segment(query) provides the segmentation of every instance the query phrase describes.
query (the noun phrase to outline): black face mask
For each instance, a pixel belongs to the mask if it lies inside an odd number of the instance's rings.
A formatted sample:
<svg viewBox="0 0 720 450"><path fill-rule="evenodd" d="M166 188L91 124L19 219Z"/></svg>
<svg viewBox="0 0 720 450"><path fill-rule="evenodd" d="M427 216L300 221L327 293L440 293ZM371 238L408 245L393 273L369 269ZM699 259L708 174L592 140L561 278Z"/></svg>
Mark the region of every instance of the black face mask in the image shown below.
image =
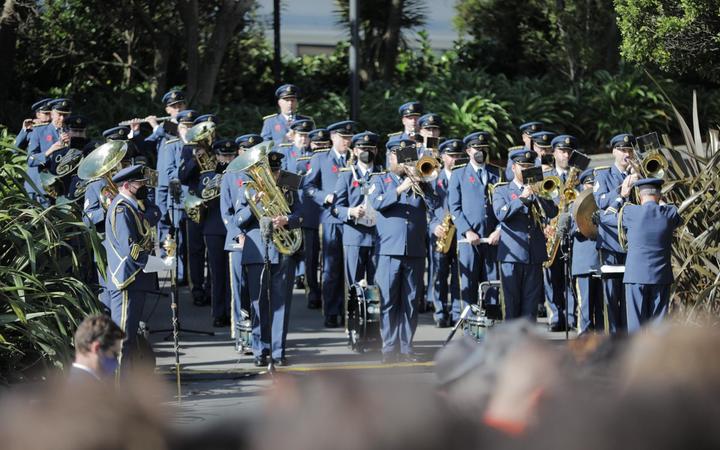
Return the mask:
<svg viewBox="0 0 720 450"><path fill-rule="evenodd" d="M367 151L361 151L358 157L359 160L365 164L369 164L373 162L374 156L373 152Z"/></svg>
<svg viewBox="0 0 720 450"><path fill-rule="evenodd" d="M142 185L135 193L135 196L137 200L143 200L147 199L149 191L148 187L146 185Z"/></svg>
<svg viewBox="0 0 720 450"><path fill-rule="evenodd" d="M484 151L477 151L477 152L473 154L473 160L478 164L483 164L485 159L485 155Z"/></svg>

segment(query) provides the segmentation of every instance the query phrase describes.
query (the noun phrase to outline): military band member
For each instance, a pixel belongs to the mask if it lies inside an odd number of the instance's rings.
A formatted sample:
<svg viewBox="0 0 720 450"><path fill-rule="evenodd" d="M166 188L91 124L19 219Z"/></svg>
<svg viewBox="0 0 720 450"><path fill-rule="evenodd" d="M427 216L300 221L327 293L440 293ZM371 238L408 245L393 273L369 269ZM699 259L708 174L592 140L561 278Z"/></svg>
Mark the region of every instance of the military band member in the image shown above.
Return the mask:
<svg viewBox="0 0 720 450"><path fill-rule="evenodd" d="M682 225L682 220L675 205L663 204L661 190L663 180L655 178L646 178L635 181L634 186L628 182L622 187L621 196L628 198L632 185L637 189L640 205L626 204L621 209L622 225L626 232L628 247L625 275L623 279L627 304L627 332L637 332L643 324L661 321L667 312L673 275L671 264L671 251L674 230Z"/></svg>
<svg viewBox="0 0 720 450"><path fill-rule="evenodd" d="M35 103L31 106L31 110L35 116L34 118L24 120L20 131L17 133L14 145L19 148L25 150L27 149L30 141L30 136L36 128L47 125L50 121L50 110L47 104L54 99L46 98Z"/></svg>
<svg viewBox="0 0 720 450"><path fill-rule="evenodd" d="M298 88L292 84L284 84L276 89L275 96L280 113L268 115L264 117L261 135L265 141L273 141L276 146L287 141L287 135L291 123L299 118L308 118L308 117L297 115L298 103Z"/></svg>
<svg viewBox="0 0 720 450"><path fill-rule="evenodd" d="M532 121L520 125L519 129L521 133L521 137L524 145L521 147L527 150L536 151L533 147L531 135L537 132L543 131L544 126L542 122ZM509 157L505 171L505 178L508 182L512 180L514 175L512 169L512 161ZM521 148L514 148L511 150L518 150ZM539 165L539 160L537 164Z"/></svg>
<svg viewBox="0 0 720 450"><path fill-rule="evenodd" d="M49 206L50 202L46 197L41 183L40 172L45 169L49 159L53 153L67 146L70 140L65 121L71 113L71 102L66 98L51 100L48 104L50 110L51 122L47 125L38 128L32 133L28 147L28 175L36 187L32 188L29 184L25 186L31 197L45 206Z"/></svg>
<svg viewBox="0 0 720 450"><path fill-rule="evenodd" d="M377 247L378 261L375 279L381 294L381 328L383 363L391 363L399 359L405 362L414 362L418 359L413 352L412 342L417 325L419 297L422 291L426 246L428 212L436 207L432 186L419 181L413 169L398 163L396 152L400 149L410 148L414 150L415 142L408 139L396 139L390 146L390 172L374 175L369 195L372 206L377 212Z"/></svg>
<svg viewBox="0 0 720 450"><path fill-rule="evenodd" d="M601 331L604 326L604 312L602 292L602 285L599 279L593 277L592 273L598 270L600 265L599 256L594 241L581 234L576 224L573 224L572 231L573 240L572 261L572 275L574 280L578 306L577 305L578 331L579 335L592 331ZM587 169L580 174L578 190L581 191L593 188L595 182L594 169Z"/></svg>
<svg viewBox="0 0 720 450"><path fill-rule="evenodd" d="M500 225L493 210L493 201L489 187L501 181L500 171L494 166L487 164L491 135L486 132L479 131L469 134L463 141L466 153L469 158L469 163L453 171L449 191L449 205L456 228L456 233L462 305L453 311L453 320L457 320L465 303L478 304L478 287L481 282L498 279L497 268L497 247L500 237ZM494 288L488 291L485 307L489 310L494 309L498 312L498 295Z"/></svg>
<svg viewBox="0 0 720 450"><path fill-rule="evenodd" d="M419 129L418 123L420 116L424 113L424 109L422 103L415 101L411 101L403 104L397 109L401 119L404 130L394 133L387 134L389 139L407 139L416 140ZM389 168L389 152L386 152L385 167Z"/></svg>
<svg viewBox="0 0 720 450"><path fill-rule="evenodd" d="M342 308L344 296L344 279L343 272L337 269L343 266L342 238L343 220L333 215L333 206L335 198L335 189L340 170L346 166L349 158L348 149L355 130L355 121L342 121L328 126L332 143L332 148L328 150L316 150L310 161L311 166L306 178L305 195L311 197L317 205L323 208L320 220L322 227L322 300L324 308L325 326L331 328L340 326L339 318Z"/></svg>
<svg viewBox="0 0 720 450"><path fill-rule="evenodd" d="M131 357L135 345L140 318L144 304L146 292L155 289L155 277L152 272L171 270L173 265L173 258L160 259L150 254L153 247L151 228L153 226L148 219L148 214L159 215L157 207L147 209L145 213L141 211L140 202L146 199L149 190L140 165L134 165L121 170L111 179L120 192L113 200L108 210L105 222L106 233L104 242L107 254L108 293L110 301L112 319L122 328L125 334L120 360L122 366L126 366L126 358Z"/></svg>
<svg viewBox="0 0 720 450"><path fill-rule="evenodd" d="M532 151L523 149L514 151L509 155L513 162L514 180L506 185L497 187L493 196L493 207L495 215L501 224L500 240L498 250L498 258L501 263L501 279L505 303L505 320L523 317L534 319L537 312L537 305L542 301L543 289L542 263L547 259L546 242L543 230L544 226L543 217L552 218L557 214L557 207L552 201L536 195L531 186L524 184L522 173L523 169L534 167L536 156Z"/></svg>
<svg viewBox="0 0 720 450"><path fill-rule="evenodd" d="M354 135L351 142L351 146L355 163L346 169L342 169L335 188L334 215L344 221L342 239L344 255L345 278L348 287L363 280L369 285L374 284L376 263L376 256L374 251L375 241L375 212L370 207L368 193L370 189L371 174L379 170L374 164L379 138L377 134L366 131Z"/></svg>
<svg viewBox="0 0 720 450"><path fill-rule="evenodd" d="M419 135L421 139L418 144L418 156L425 154L429 156L437 156L437 146L434 148L427 148L428 138L440 139L442 119L438 114L430 113L426 113L418 119Z"/></svg>
<svg viewBox="0 0 720 450"><path fill-rule="evenodd" d="M449 139L441 143L438 150L443 163L443 167L435 183L435 193L437 204L429 228L431 232L430 237L430 246L432 250L432 264L430 272L430 281L433 289L428 289L433 306L435 326L440 328L450 326L452 320L458 320L461 303L457 254L457 239L453 235L449 249L446 253L436 252L436 246L439 239L444 239L449 229L443 225L443 221L448 214L452 215L449 200L449 191L456 159L465 155L463 142L458 139ZM448 304L448 295L451 299Z"/></svg>
<svg viewBox="0 0 720 450"><path fill-rule="evenodd" d="M620 245L618 238L616 222L614 215L625 201L621 194L621 185L626 178L632 177L632 183L637 179L637 175L630 174L630 165L628 159L634 156L635 137L631 134L623 133L613 137L610 142L615 163L609 168L597 168L595 174L594 197L599 209L605 211L600 216L596 243L600 256L601 265L625 265L626 257L626 252ZM621 278L608 278L603 280L606 303L609 333L626 332L626 319L625 292Z"/></svg>
<svg viewBox="0 0 720 450"><path fill-rule="evenodd" d="M225 250L228 252L230 279L231 307L231 337L236 338L238 324L243 320L241 310L244 310L248 315L251 311L251 306L247 282L242 263L242 255L245 239L245 235L234 219L235 214L241 209L241 202L240 195L244 193L242 188L246 180L242 172L226 172L223 176L222 180L220 198L220 208L223 221L226 228ZM238 137L235 141L238 147L238 154L242 154L246 150L262 142L262 136L255 134L247 134Z"/></svg>
<svg viewBox="0 0 720 450"><path fill-rule="evenodd" d="M549 311L548 318L548 324L551 331L563 331L567 326L570 330L576 326L573 287L568 285L565 270L565 264L560 256L569 250L563 241L557 255L550 267L544 269L544 275L546 302ZM572 151L577 149L577 139L570 135L560 135L552 138L551 145L554 165L551 170L545 172L544 176L557 176L563 184L567 181L569 173L569 159ZM553 199L557 205L560 200L560 195Z"/></svg>
<svg viewBox="0 0 720 450"><path fill-rule="evenodd" d="M187 251L188 255L186 267L189 276L188 280L193 298L193 303L197 306L206 306L210 303L205 285L206 280L204 271L206 250L203 239L203 225L191 220L186 220ZM201 173L197 158L212 151L206 143L196 144L187 142L181 152L181 159L178 171L178 177L182 185L187 187L187 193L200 197L201 193L200 178ZM218 121L213 115L201 115L194 118L193 126L208 120ZM178 120L182 123L184 119L182 115Z"/></svg>
<svg viewBox="0 0 720 450"><path fill-rule="evenodd" d="M242 259L242 263L247 273L249 294L252 305L252 344L255 365L259 367L267 364L269 356L278 365L286 365L287 361L285 353L295 260L293 256L280 253L273 242L269 243L267 256L270 262L270 274L263 274L264 263L266 254L266 245L262 238L259 223L251 211L244 191L248 187L242 186L243 193L239 194L240 207L235 214L235 225L239 227L245 236ZM288 192L289 202L292 211L290 215L272 217L273 228L298 228L303 220L297 211L296 204ZM273 151L268 154L269 166L277 180L281 169L283 154ZM266 194L252 191L250 195L250 201L258 201L260 195ZM267 298L268 282L270 283L270 299ZM268 308L272 309L272 317L268 316Z"/></svg>

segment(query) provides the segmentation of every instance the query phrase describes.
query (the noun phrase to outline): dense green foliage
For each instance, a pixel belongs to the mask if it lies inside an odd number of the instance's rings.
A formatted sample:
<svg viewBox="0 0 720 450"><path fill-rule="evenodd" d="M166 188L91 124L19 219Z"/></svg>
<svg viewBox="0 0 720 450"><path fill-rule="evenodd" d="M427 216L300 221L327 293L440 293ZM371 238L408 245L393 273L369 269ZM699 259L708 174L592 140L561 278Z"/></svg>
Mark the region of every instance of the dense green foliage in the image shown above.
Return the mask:
<svg viewBox="0 0 720 450"><path fill-rule="evenodd" d="M619 27L623 37L621 50L625 59L652 67L657 67L676 75L683 75L720 84L720 74L717 70L717 61L720 56L720 6L716 0L615 0Z"/></svg>
<svg viewBox="0 0 720 450"><path fill-rule="evenodd" d="M12 148L12 136L2 129L0 136L0 235L0 383L42 375L51 367L60 367L72 359L72 336L77 325L87 314L98 311L99 306L95 294L85 281L91 263L89 250L101 256L101 243L96 233L79 220L80 210L77 204L44 208L30 200L22 186L25 175L22 168L25 157Z"/></svg>

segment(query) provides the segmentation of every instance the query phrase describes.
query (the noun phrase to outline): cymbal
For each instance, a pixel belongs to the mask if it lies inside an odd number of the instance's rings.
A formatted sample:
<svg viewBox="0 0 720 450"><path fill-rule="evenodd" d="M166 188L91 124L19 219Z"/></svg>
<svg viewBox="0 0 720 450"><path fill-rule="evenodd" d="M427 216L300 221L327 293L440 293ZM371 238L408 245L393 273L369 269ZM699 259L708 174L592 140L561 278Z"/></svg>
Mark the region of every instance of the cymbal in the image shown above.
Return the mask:
<svg viewBox="0 0 720 450"><path fill-rule="evenodd" d="M599 209L594 198L592 189L586 189L580 193L574 203L573 208L572 215L577 225L580 232L588 239L595 240L597 236L598 230L597 225L593 223L592 218L593 213Z"/></svg>

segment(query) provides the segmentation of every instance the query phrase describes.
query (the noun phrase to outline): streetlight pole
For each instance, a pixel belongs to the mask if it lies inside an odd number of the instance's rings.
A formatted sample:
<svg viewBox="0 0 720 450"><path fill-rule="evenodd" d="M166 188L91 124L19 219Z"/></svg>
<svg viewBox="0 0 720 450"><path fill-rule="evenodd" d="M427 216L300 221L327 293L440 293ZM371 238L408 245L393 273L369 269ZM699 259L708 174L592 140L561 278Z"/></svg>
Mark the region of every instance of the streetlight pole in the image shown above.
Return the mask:
<svg viewBox="0 0 720 450"><path fill-rule="evenodd" d="M273 0L273 20L274 42L273 76L274 77L275 85L279 85L281 81L281 53L280 30L280 0Z"/></svg>
<svg viewBox="0 0 720 450"><path fill-rule="evenodd" d="M349 55L350 89L350 120L358 120L359 102L359 95L358 50L359 43L358 18L358 0L349 0L349 15L351 31L351 35Z"/></svg>

